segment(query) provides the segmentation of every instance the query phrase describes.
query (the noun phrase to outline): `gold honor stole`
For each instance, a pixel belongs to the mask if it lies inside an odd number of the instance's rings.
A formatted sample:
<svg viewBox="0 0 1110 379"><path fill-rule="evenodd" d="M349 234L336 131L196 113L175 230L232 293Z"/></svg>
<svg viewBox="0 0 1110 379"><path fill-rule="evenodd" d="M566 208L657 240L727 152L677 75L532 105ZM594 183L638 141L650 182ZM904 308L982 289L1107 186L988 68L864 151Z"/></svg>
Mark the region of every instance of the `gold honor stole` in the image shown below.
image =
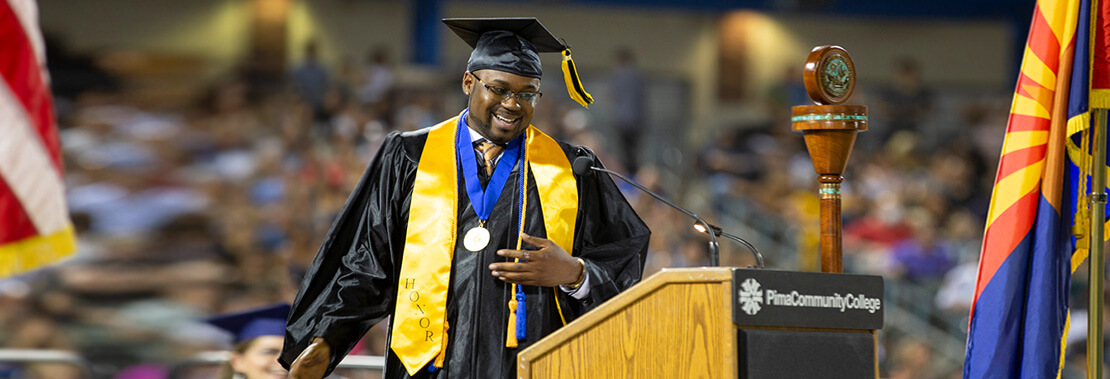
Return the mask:
<svg viewBox="0 0 1110 379"><path fill-rule="evenodd" d="M457 237L458 194L459 188L455 142L458 116L433 127L428 134L418 166L412 196L393 321L390 347L401 361L410 375L414 375L435 357L435 367L442 367L448 339L445 315L452 259ZM525 162L532 171L538 189L547 237L568 252L572 253L578 200L577 186L570 163L558 143L535 127L530 125L525 132Z"/></svg>

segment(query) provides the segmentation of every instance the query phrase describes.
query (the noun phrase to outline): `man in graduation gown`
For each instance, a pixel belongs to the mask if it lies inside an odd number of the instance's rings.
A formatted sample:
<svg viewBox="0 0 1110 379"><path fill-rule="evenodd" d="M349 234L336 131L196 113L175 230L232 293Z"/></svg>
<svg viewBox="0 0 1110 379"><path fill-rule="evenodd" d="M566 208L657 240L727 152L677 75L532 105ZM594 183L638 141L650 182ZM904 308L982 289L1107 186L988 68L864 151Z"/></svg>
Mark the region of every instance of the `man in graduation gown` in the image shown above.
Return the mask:
<svg viewBox="0 0 1110 379"><path fill-rule="evenodd" d="M461 87L470 100L461 114L429 129L390 135L366 171L325 240L300 289L288 321L286 339L280 361L295 377L318 378L331 372L371 326L391 315L389 348L386 359L386 377L514 377L518 352L640 280L650 232L607 175L574 175L570 162L582 155L597 160L590 150L555 141L530 124L539 93L541 70L537 52L562 51L570 96L584 105L593 100L582 90L567 49L534 19L452 19L443 21L474 48Z"/></svg>

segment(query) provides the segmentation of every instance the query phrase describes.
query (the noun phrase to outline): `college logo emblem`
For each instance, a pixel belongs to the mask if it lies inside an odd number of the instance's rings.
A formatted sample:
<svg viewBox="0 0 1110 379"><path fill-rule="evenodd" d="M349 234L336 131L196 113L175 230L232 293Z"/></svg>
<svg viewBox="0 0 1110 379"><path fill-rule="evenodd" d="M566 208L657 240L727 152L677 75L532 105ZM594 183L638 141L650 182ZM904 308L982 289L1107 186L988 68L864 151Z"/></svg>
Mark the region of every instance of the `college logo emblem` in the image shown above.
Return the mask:
<svg viewBox="0 0 1110 379"><path fill-rule="evenodd" d="M749 315L755 315L761 309L761 305L763 302L763 292L761 289L761 285L753 278L748 278L741 284L741 288L739 291L739 302L743 311Z"/></svg>
<svg viewBox="0 0 1110 379"><path fill-rule="evenodd" d="M845 97L851 87L852 71L848 64L842 56L836 55L832 55L823 68L822 77L822 84L825 91L834 97Z"/></svg>

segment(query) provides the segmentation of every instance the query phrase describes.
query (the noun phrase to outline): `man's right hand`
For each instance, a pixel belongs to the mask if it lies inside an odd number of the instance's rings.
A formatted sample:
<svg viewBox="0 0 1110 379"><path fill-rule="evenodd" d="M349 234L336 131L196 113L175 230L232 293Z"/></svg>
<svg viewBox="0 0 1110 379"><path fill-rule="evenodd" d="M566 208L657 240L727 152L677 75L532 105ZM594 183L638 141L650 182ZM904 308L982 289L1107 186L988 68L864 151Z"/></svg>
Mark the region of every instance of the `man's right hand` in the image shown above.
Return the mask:
<svg viewBox="0 0 1110 379"><path fill-rule="evenodd" d="M323 377L329 365L331 357L331 349L329 344L322 338L316 336L308 347L296 358L292 364L290 372L290 377L296 379L319 379Z"/></svg>

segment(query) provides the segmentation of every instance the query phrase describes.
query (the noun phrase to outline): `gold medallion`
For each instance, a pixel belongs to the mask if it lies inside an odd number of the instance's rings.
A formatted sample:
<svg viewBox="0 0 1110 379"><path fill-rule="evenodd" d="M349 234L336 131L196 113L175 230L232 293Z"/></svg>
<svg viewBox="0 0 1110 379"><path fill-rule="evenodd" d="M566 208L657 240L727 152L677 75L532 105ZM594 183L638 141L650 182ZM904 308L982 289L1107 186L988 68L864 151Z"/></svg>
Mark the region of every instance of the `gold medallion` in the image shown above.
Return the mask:
<svg viewBox="0 0 1110 379"><path fill-rule="evenodd" d="M471 229L466 232L463 240L463 244L466 249L473 252L478 252L484 249L490 243L490 234L488 230L482 226L478 226Z"/></svg>

